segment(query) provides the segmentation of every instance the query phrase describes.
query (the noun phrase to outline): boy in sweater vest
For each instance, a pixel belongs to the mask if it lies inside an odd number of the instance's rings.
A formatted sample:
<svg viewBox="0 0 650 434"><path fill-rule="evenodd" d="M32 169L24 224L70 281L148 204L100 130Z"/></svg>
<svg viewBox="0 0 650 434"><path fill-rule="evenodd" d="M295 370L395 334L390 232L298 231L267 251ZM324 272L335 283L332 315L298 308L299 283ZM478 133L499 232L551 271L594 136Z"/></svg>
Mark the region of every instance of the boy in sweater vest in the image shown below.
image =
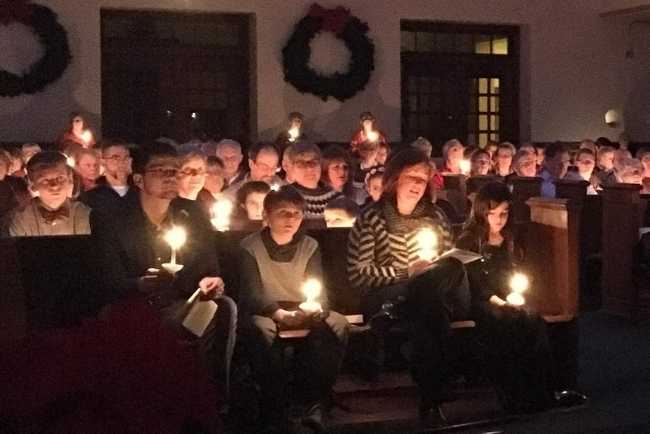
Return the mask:
<svg viewBox="0 0 650 434"><path fill-rule="evenodd" d="M349 326L344 316L328 309L325 291L317 301L321 303L324 312L313 315L306 314L296 307L306 299L301 290L302 283L308 278L322 279L321 257L318 245L314 239L299 232L305 209L305 200L292 186L283 186L278 192L272 191L265 197L263 216L268 227L245 238L241 243L241 301L244 312L241 319L248 322L248 330L254 350L251 356L256 378L262 389L263 423L268 432L283 432L286 424L286 394L287 376L282 364L282 348L278 342L278 330L309 327L310 333L299 346L297 353L297 366L304 367L304 375L298 376L307 406L307 411L302 422L319 432L323 429L323 401L327 398L334 383L345 351Z"/></svg>

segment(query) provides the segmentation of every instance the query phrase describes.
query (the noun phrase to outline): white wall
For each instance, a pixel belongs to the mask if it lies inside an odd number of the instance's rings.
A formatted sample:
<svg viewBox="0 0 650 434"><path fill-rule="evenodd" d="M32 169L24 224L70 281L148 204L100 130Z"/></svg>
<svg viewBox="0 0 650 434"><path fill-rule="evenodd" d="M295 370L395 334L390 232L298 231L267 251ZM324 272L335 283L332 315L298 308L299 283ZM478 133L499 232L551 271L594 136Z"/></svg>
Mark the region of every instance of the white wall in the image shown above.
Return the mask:
<svg viewBox="0 0 650 434"><path fill-rule="evenodd" d="M540 141L557 140L576 140L604 135L615 139L619 132L604 125L604 113L611 108L624 109L627 89L624 78L626 71L620 46L624 35L617 26L610 26L597 14L603 10L603 2L590 0L555 0L532 2L517 0L345 0L320 0L322 6L331 7L344 4L357 16L369 23L371 36L376 46L376 70L365 91L343 104L332 100L325 102L313 96L300 94L282 79L281 50L295 24L306 12L312 0L39 0L59 14L60 21L68 30L74 61L62 79L38 95L0 100L0 141L27 140L52 140L59 132L69 112L77 108L92 113L92 119L99 127L101 104L100 8L168 9L254 13L256 17L257 121L260 138L274 137L289 111L298 110L304 112L313 137L346 141L357 124L358 112L368 109L375 113L392 140L400 140L400 19L424 19L469 22L518 24L522 26L521 78L521 139Z"/></svg>

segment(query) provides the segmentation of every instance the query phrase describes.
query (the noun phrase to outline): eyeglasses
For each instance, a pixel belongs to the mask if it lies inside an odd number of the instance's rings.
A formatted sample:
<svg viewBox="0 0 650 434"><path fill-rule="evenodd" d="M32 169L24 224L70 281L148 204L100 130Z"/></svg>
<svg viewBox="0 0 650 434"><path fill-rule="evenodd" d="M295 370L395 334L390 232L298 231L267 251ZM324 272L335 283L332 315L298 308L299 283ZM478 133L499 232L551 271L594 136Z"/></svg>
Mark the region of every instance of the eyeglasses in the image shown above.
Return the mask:
<svg viewBox="0 0 650 434"><path fill-rule="evenodd" d="M301 169L311 169L315 168L320 167L320 161L318 160L307 160L309 161L302 160L298 160L294 162L295 166Z"/></svg>
<svg viewBox="0 0 650 434"><path fill-rule="evenodd" d="M205 170L201 168L201 169L186 168L178 172L178 175L182 177L197 176L202 176L206 174Z"/></svg>
<svg viewBox="0 0 650 434"><path fill-rule="evenodd" d="M65 176L61 175L53 178L41 178L34 183L39 187L44 187L42 188L53 186L59 186L67 184L69 182L69 178Z"/></svg>
<svg viewBox="0 0 650 434"><path fill-rule="evenodd" d="M153 169L148 169L144 172L146 173L150 173L154 175L155 177L160 178L173 178L177 176L179 171L177 170L179 169L166 168L168 169L162 168L151 168Z"/></svg>

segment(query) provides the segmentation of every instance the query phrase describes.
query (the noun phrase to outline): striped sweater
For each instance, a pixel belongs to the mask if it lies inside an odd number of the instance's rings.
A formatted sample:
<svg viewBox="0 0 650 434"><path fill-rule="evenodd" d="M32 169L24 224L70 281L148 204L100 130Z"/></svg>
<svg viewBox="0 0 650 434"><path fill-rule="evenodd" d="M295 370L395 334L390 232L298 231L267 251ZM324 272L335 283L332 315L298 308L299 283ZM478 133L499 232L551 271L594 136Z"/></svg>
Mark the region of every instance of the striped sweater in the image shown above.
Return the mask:
<svg viewBox="0 0 650 434"><path fill-rule="evenodd" d="M400 215L391 201L383 199L364 210L357 220L349 235L347 263L348 273L351 285L365 293L375 288L398 283L407 279L409 266L419 259L419 244L417 240L417 232L423 228L430 228L437 232L441 251L445 251L453 247L453 239L449 222L443 212L434 204L424 201L419 203L411 215L407 216Z"/></svg>
<svg viewBox="0 0 650 434"><path fill-rule="evenodd" d="M324 218L324 211L327 204L332 200L343 195L320 182L317 188L313 189L302 186L296 183L292 184L306 201L305 218L311 219L316 218Z"/></svg>

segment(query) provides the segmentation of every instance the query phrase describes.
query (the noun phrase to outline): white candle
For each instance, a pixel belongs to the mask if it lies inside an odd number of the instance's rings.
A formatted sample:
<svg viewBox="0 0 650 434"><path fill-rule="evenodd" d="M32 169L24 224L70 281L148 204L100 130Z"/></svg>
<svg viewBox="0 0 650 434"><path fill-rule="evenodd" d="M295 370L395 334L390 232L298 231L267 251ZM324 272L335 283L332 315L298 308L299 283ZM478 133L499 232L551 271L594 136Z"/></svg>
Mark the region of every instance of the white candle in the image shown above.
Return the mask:
<svg viewBox="0 0 650 434"><path fill-rule="evenodd" d="M322 289L322 285L317 279L311 278L304 282L302 287L302 291L306 298L306 301L300 304L299 307L302 311L309 315L321 312L322 311L322 307L320 303L315 300L320 296Z"/></svg>
<svg viewBox="0 0 650 434"><path fill-rule="evenodd" d="M165 241L170 245L171 249L171 259L170 264L173 266L177 265L176 262L176 252L186 241L186 231L182 227L174 226L165 234Z"/></svg>
<svg viewBox="0 0 650 434"><path fill-rule="evenodd" d="M418 245L419 252L418 253L421 259L425 260L430 261L437 257L438 243L437 236L434 230L430 228L423 228L417 233L416 238Z"/></svg>
<svg viewBox="0 0 650 434"><path fill-rule="evenodd" d="M228 231L230 224L230 219L234 206L231 200L225 198L221 198L215 202L211 209L212 213L212 217L211 222L215 228L219 231Z"/></svg>

